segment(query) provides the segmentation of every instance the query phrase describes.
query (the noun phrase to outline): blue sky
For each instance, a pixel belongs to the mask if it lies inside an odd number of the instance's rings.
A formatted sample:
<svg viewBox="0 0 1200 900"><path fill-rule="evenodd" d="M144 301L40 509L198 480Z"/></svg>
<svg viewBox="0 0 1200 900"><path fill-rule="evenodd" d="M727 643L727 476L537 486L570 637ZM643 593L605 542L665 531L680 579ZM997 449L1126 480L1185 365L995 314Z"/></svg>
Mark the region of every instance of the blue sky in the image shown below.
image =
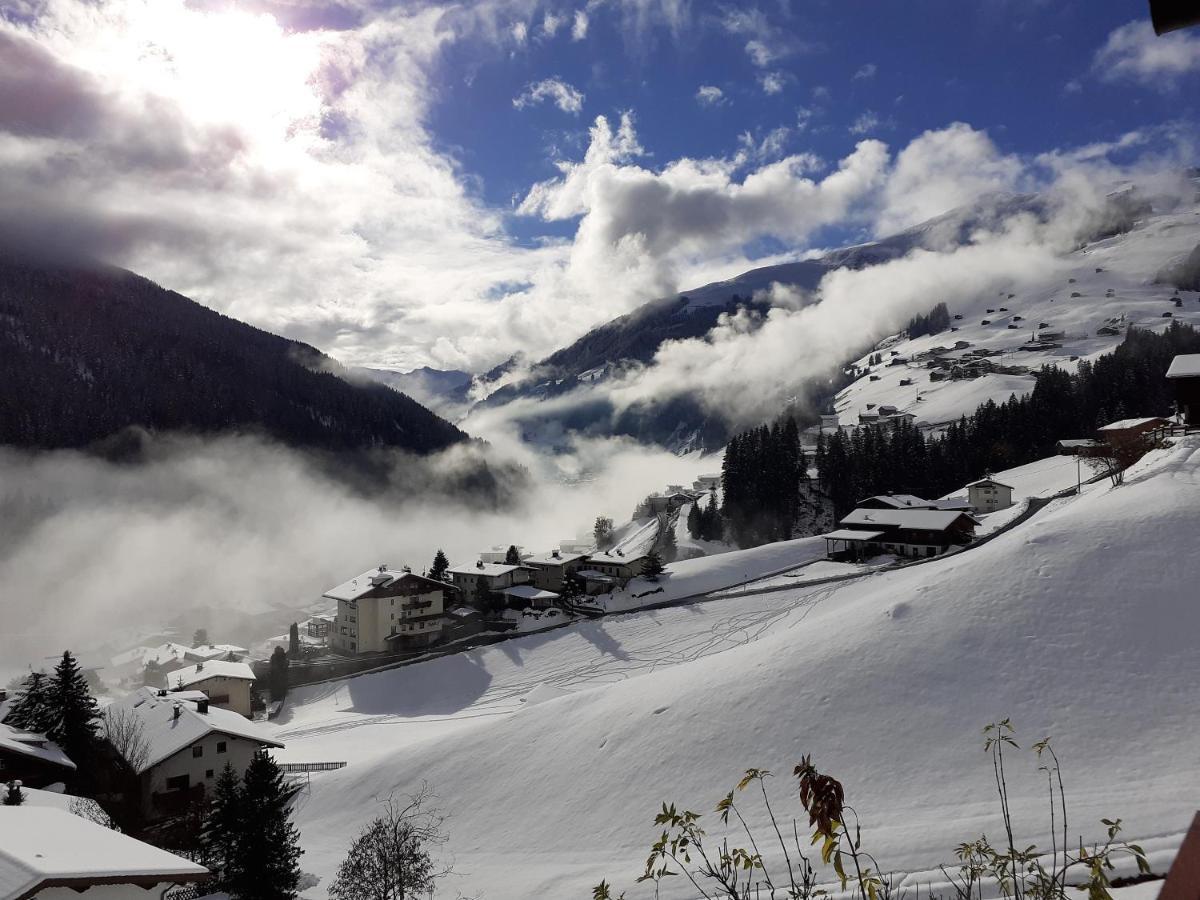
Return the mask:
<svg viewBox="0 0 1200 900"><path fill-rule="evenodd" d="M686 0L110 0L11 0L0 13L0 228L28 241L64 243L151 277L223 312L326 350L345 362L405 369L421 365L484 371L515 354L537 359L649 300L772 262L903 229L990 192L1065 190L1084 208L1121 181L1195 166L1200 77L1200 30L1154 37L1144 3L1021 0L703 4Z"/></svg>
<svg viewBox="0 0 1200 900"><path fill-rule="evenodd" d="M553 159L581 155L593 117L632 111L648 165L679 157L731 156L744 132L760 138L778 128L789 129L779 152L812 152L831 162L841 158L864 136L901 146L923 132L960 120L986 131L1004 152L1033 155L1050 149L1111 140L1124 133L1174 120L1196 121L1200 94L1197 77L1163 81L1156 89L1136 80L1105 81L1093 67L1095 56L1113 30L1147 16L1144 4L1124 2L1055 3L997 0L975 3L917 0L911 3L820 2L808 4L766 3L758 8L712 4L694 5L689 25L680 32L661 25L632 36L617 16L592 13L584 40L571 40L569 20L550 38L536 15L529 20L527 40L497 48L468 40L450 47L439 70L439 92L428 118L432 134L478 181L485 202L503 208L535 182L554 175ZM549 101L516 108L511 102L531 85L547 78L559 79L584 95L580 112L565 112ZM517 217L510 227L522 240L572 229ZM776 59L758 66L744 47L759 37ZM732 19L753 9L768 30L738 30ZM721 90L720 101L705 105L696 96L702 85ZM760 82L768 74L781 74L779 91L768 94Z"/></svg>

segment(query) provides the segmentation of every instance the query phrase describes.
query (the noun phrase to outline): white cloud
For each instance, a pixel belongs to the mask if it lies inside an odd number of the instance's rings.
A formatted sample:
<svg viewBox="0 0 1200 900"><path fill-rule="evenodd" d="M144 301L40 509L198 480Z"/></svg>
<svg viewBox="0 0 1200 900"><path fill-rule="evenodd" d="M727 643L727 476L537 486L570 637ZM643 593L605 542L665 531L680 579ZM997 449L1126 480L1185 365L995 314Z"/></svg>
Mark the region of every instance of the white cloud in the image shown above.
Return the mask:
<svg viewBox="0 0 1200 900"><path fill-rule="evenodd" d="M877 129L880 125L880 119L874 112L867 110L860 114L848 128L850 134L858 136L864 135Z"/></svg>
<svg viewBox="0 0 1200 900"><path fill-rule="evenodd" d="M523 45L527 42L528 36L528 25L523 21L518 21L512 24L510 31L511 36L515 43L519 45Z"/></svg>
<svg viewBox="0 0 1200 900"><path fill-rule="evenodd" d="M915 139L899 153L883 194L876 229L877 234L888 234L919 223L990 192L1015 190L1020 183L1024 168L1019 158L1002 154L984 131L977 130L963 123L955 123L943 129L927 131Z"/></svg>
<svg viewBox="0 0 1200 900"><path fill-rule="evenodd" d="M785 73L779 72L772 72L762 75L759 79L760 85L765 93L769 95L776 95L783 91L787 81L787 77Z"/></svg>
<svg viewBox="0 0 1200 900"><path fill-rule="evenodd" d="M808 107L798 107L796 111L796 127L798 131L805 131L808 127L815 115L818 115L818 110Z"/></svg>
<svg viewBox="0 0 1200 900"><path fill-rule="evenodd" d="M550 39L554 37L558 31L565 23L565 16L560 15L547 11L544 15L541 28L541 33L545 38Z"/></svg>
<svg viewBox="0 0 1200 900"><path fill-rule="evenodd" d="M872 63L867 63L858 69L852 76L853 80L865 80L873 78L877 72L877 66Z"/></svg>
<svg viewBox="0 0 1200 900"><path fill-rule="evenodd" d="M573 114L581 112L584 99L584 95L575 88L554 76L529 85L523 93L513 100L514 107L521 109L531 105L535 105L549 98L561 111Z"/></svg>
<svg viewBox="0 0 1200 900"><path fill-rule="evenodd" d="M703 85L696 91L696 100L703 106L713 106L720 105L725 102L725 95L720 87L709 85Z"/></svg>
<svg viewBox="0 0 1200 900"><path fill-rule="evenodd" d="M571 37L573 41L580 41L586 38L589 26L589 18L587 12L583 10L577 10L574 14L571 33Z"/></svg>
<svg viewBox="0 0 1200 900"><path fill-rule="evenodd" d="M775 51L767 47L765 43L759 40L750 40L745 46L745 50L751 61L756 67L765 68L775 61L778 57Z"/></svg>
<svg viewBox="0 0 1200 900"><path fill-rule="evenodd" d="M1200 37L1187 31L1181 31L1157 37L1148 21L1137 20L1115 29L1095 55L1092 66L1093 72L1105 81L1131 80L1149 87L1172 88L1181 77L1194 72L1200 72Z"/></svg>

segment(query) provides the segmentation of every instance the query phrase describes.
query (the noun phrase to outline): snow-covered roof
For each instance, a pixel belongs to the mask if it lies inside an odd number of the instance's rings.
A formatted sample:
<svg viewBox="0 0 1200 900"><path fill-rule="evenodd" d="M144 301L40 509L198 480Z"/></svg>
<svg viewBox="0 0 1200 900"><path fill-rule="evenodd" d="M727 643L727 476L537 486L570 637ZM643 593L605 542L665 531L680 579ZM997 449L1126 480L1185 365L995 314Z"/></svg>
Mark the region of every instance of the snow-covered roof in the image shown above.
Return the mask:
<svg viewBox="0 0 1200 900"><path fill-rule="evenodd" d="M42 734L23 730L0 722L0 751L38 759L44 762L73 770L77 769L75 763L69 759L59 746Z"/></svg>
<svg viewBox="0 0 1200 900"><path fill-rule="evenodd" d="M187 657L204 661L217 659L227 655L231 651L222 649L212 645L195 646L187 651Z"/></svg>
<svg viewBox="0 0 1200 900"><path fill-rule="evenodd" d="M450 610L445 613L449 616L457 618L466 618L472 615L478 614L478 610L467 606L461 606Z"/></svg>
<svg viewBox="0 0 1200 900"><path fill-rule="evenodd" d="M228 653L243 654L249 652L247 648L241 647L237 645L227 644L210 644L209 646Z"/></svg>
<svg viewBox="0 0 1200 900"><path fill-rule="evenodd" d="M532 601L539 600L544 600L549 601L558 599L559 594L552 592L539 589L530 585L518 585L505 589L502 593L508 596Z"/></svg>
<svg viewBox="0 0 1200 900"><path fill-rule="evenodd" d="M385 565L381 565L364 573L325 592L323 596L327 598L337 600L354 601L375 590L385 589L402 580L416 579L427 583L432 587L451 588L451 586L427 577L418 575L401 567L395 568Z"/></svg>
<svg viewBox="0 0 1200 900"><path fill-rule="evenodd" d="M169 684L172 688L181 684L185 687L196 684L213 677L220 677L244 680L255 681L256 677L250 665L243 662L235 662L220 660L209 660L174 671L168 677Z"/></svg>
<svg viewBox="0 0 1200 900"><path fill-rule="evenodd" d="M822 535L821 536L827 539L838 540L856 540L867 541L877 539L886 532L879 531L848 529L838 529Z"/></svg>
<svg viewBox="0 0 1200 900"><path fill-rule="evenodd" d="M1066 448L1084 448L1098 446L1099 442L1094 439L1085 438L1083 439L1063 439L1058 441L1056 445Z"/></svg>
<svg viewBox="0 0 1200 900"><path fill-rule="evenodd" d="M138 769L139 775L211 733L216 732L252 741L269 747L283 747L281 743L273 739L257 725L234 711L211 706L206 713L198 712L195 705L169 692L163 697L154 688L142 688L108 706L104 712L108 714L127 709L139 718L149 749L146 760ZM177 707L180 713L177 719L173 713Z"/></svg>
<svg viewBox="0 0 1200 900"><path fill-rule="evenodd" d="M535 554L524 558L522 562L527 565L540 565L555 566L577 561L587 557L587 553L573 552L561 552L556 556L552 553Z"/></svg>
<svg viewBox="0 0 1200 900"><path fill-rule="evenodd" d="M1200 377L1200 354L1180 354L1174 358L1166 374L1166 378Z"/></svg>
<svg viewBox="0 0 1200 900"><path fill-rule="evenodd" d="M451 574L470 575L483 575L489 577L499 577L522 568L524 566L512 564L485 563L481 565L468 565L455 567L448 570Z"/></svg>
<svg viewBox="0 0 1200 900"><path fill-rule="evenodd" d="M1005 488L1009 490L1013 490L1013 486L1002 483L991 477L986 477L969 483L964 487L968 488L976 486L988 485Z"/></svg>
<svg viewBox="0 0 1200 900"><path fill-rule="evenodd" d="M940 531L948 528L966 514L958 511L923 509L899 509L893 510L855 509L838 523L844 526L858 525L865 526L885 526Z"/></svg>
<svg viewBox="0 0 1200 900"><path fill-rule="evenodd" d="M1124 430L1141 426L1152 425L1165 421L1160 417L1142 417L1119 420L1100 427L1098 431L1113 431Z"/></svg>
<svg viewBox="0 0 1200 900"><path fill-rule="evenodd" d="M203 880L209 871L195 863L60 809L22 805L0 808L0 895L8 900L23 900L51 887L86 887L105 883L150 885L166 882L186 883Z"/></svg>
<svg viewBox="0 0 1200 900"><path fill-rule="evenodd" d="M879 501L897 509L906 508L927 508L932 506L933 502L924 499L915 495L899 494L894 494L890 495L878 495L868 499Z"/></svg>

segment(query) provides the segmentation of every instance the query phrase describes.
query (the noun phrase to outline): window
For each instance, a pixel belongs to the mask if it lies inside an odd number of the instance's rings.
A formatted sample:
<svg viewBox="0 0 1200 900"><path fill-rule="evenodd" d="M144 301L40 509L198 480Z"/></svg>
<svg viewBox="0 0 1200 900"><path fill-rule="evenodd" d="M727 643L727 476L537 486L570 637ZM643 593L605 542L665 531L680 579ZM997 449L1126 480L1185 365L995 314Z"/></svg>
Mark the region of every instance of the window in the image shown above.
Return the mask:
<svg viewBox="0 0 1200 900"><path fill-rule="evenodd" d="M205 775L205 779L212 779L214 776L214 769L207 769Z"/></svg>
<svg viewBox="0 0 1200 900"><path fill-rule="evenodd" d="M203 747L198 745L192 747L192 754L193 758L199 758L203 756Z"/></svg>
<svg viewBox="0 0 1200 900"><path fill-rule="evenodd" d="M227 752L227 741L221 741L217 743L216 751L219 755Z"/></svg>
<svg viewBox="0 0 1200 900"><path fill-rule="evenodd" d="M189 780L187 774L167 778L165 783L166 789L170 791L181 790L187 790L189 786Z"/></svg>

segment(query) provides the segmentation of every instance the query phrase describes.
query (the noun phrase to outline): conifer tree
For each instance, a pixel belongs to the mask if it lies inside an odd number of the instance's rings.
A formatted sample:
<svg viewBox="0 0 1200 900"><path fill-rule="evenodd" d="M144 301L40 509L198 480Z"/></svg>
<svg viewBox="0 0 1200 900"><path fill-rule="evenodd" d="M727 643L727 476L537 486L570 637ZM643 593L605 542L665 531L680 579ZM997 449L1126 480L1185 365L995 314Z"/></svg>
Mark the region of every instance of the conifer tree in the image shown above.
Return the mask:
<svg viewBox="0 0 1200 900"><path fill-rule="evenodd" d="M300 657L301 648L298 623L294 622L289 626L289 645L288 654L289 658L295 659Z"/></svg>
<svg viewBox="0 0 1200 900"><path fill-rule="evenodd" d="M18 806L23 804L26 798L21 788L23 783L19 780L15 780L7 783L2 805L7 806Z"/></svg>
<svg viewBox="0 0 1200 900"><path fill-rule="evenodd" d="M299 834L292 821L288 802L291 795L278 766L267 752L257 751L245 773L237 805L241 812L241 824L230 870L230 877L227 889L236 900L292 900L297 894L300 873L298 860L303 851L299 848Z"/></svg>
<svg viewBox="0 0 1200 900"><path fill-rule="evenodd" d="M678 557L678 551L677 540L674 528L668 527L665 531L662 550L662 558L664 562L672 562Z"/></svg>
<svg viewBox="0 0 1200 900"><path fill-rule="evenodd" d="M238 856L237 849L241 839L242 820L240 780L231 764L226 763L217 779L212 800L202 835L202 845L204 853L204 863L215 875L214 889L230 892L233 885L239 883L240 877L237 872Z"/></svg>
<svg viewBox="0 0 1200 900"><path fill-rule="evenodd" d="M521 561L519 552L515 545L510 545L505 556L505 563L508 565L520 565Z"/></svg>
<svg viewBox="0 0 1200 900"><path fill-rule="evenodd" d="M698 500L691 504L687 519L687 528L690 536L694 539L701 539L702 511Z"/></svg>
<svg viewBox="0 0 1200 900"><path fill-rule="evenodd" d="M14 701L4 721L11 726L38 733L45 733L50 727L52 723L48 694L49 686L45 672L33 671L25 680L21 693Z"/></svg>
<svg viewBox="0 0 1200 900"><path fill-rule="evenodd" d="M431 566L428 572L428 577L434 580L441 581L445 580L449 566L448 559L442 549L439 548L436 552Z"/></svg>
<svg viewBox="0 0 1200 900"><path fill-rule="evenodd" d="M290 664L290 660L286 652L281 646L276 646L270 658L268 680L272 701L282 700L286 696L289 684L289 678L288 673Z"/></svg>
<svg viewBox="0 0 1200 900"><path fill-rule="evenodd" d="M98 745L99 723L99 708L91 693L86 679L70 651L65 651L49 681L47 697L51 721L45 732L49 738L59 744L67 755L79 765L94 757Z"/></svg>
<svg viewBox="0 0 1200 900"><path fill-rule="evenodd" d="M649 581L656 582L665 570L665 567L661 556L656 551L651 551L647 556L640 576Z"/></svg>

